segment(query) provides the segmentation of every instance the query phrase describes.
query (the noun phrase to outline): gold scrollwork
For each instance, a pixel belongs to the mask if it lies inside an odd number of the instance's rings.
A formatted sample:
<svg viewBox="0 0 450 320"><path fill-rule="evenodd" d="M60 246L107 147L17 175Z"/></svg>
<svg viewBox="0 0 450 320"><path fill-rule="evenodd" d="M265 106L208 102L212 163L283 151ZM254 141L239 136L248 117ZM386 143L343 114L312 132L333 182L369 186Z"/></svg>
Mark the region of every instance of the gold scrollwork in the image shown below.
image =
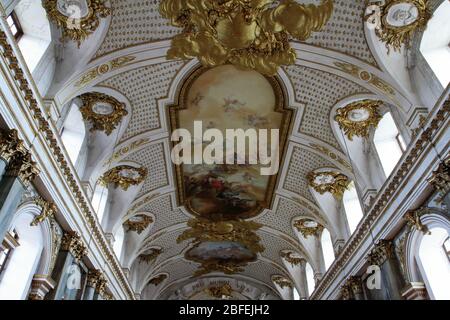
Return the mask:
<svg viewBox="0 0 450 320"><path fill-rule="evenodd" d="M431 234L427 226L422 223L421 218L424 215L429 213L431 211L427 208L421 208L417 210L411 210L406 213L404 217L404 218L407 222L407 223L410 228L414 228L419 231L425 234Z"/></svg>
<svg viewBox="0 0 450 320"><path fill-rule="evenodd" d="M301 263L305 261L305 259L299 256L295 256L297 255L293 252L287 251L282 251L280 254L281 257L293 266L297 266L301 264Z"/></svg>
<svg viewBox="0 0 450 320"><path fill-rule="evenodd" d="M379 108L383 101L365 100L357 101L342 108L337 109L336 112L335 120L347 136L352 142L354 136L357 136L367 138L369 135L371 127L376 129L383 116L379 113Z"/></svg>
<svg viewBox="0 0 450 320"><path fill-rule="evenodd" d="M44 199L43 198L38 196L33 199L34 203L42 209L40 214L34 218L30 225L32 226L36 226L43 222L45 219L53 217L57 211L57 207L56 206L53 202L49 202Z"/></svg>
<svg viewBox="0 0 450 320"><path fill-rule="evenodd" d="M307 238L310 236L319 236L324 229L324 227L315 221L310 219L304 218L306 219L299 219L294 222L294 226L303 236L303 237Z"/></svg>
<svg viewBox="0 0 450 320"><path fill-rule="evenodd" d="M160 6L160 12L164 18L170 19L172 25L183 29L182 33L174 37L171 48L168 53L168 59L178 58L187 59L198 58L204 66L210 67L230 63L246 68L254 69L263 74L275 75L281 65L290 65L295 63L296 53L289 43L290 37L303 41L308 39L312 32L320 31L331 17L333 10L333 0L323 0L320 5L304 5L292 0L279 1L269 0L228 0L224 1L202 0L162 0Z"/></svg>
<svg viewBox="0 0 450 320"><path fill-rule="evenodd" d="M113 184L116 188L121 187L126 192L130 186L134 186L138 185L143 182L146 178L148 173L147 169L143 167L137 168L130 166L125 165L121 165L113 168L104 174L100 181L104 185Z"/></svg>
<svg viewBox="0 0 450 320"><path fill-rule="evenodd" d="M124 227L125 225L129 230L137 232L139 234L141 234L150 224L154 222L153 218L150 216L144 214L140 214L131 218L124 223Z"/></svg>
<svg viewBox="0 0 450 320"><path fill-rule="evenodd" d="M233 297L232 294L233 290L229 283L228 285L228 283L218 286L213 286L206 289L205 290L206 293L212 297L218 299L228 299Z"/></svg>
<svg viewBox="0 0 450 320"><path fill-rule="evenodd" d="M107 18L111 13L111 9L106 7L103 0L84 0L87 7L86 10L88 12L83 12L81 5L76 2L66 5L66 7L60 6L58 0L43 0L42 5L46 11L50 20L62 29L62 39L70 39L77 42L79 48L81 43L97 29L100 23L100 18ZM67 10L67 12L63 12L60 10Z"/></svg>
<svg viewBox="0 0 450 320"><path fill-rule="evenodd" d="M157 276L149 280L148 284L150 284L155 286L159 286L163 281L167 279L168 276L166 274L162 274Z"/></svg>
<svg viewBox="0 0 450 320"><path fill-rule="evenodd" d="M379 1L369 4L372 9L371 13L365 16L365 20L375 24L375 32L381 41L385 43L389 53L391 47L396 51L400 51L403 45L409 48L413 37L416 32L423 31L426 27L429 20L431 19L432 15L428 6L428 0L386 0L384 3ZM388 21L393 18L396 21ZM397 8L396 12L392 11Z"/></svg>
<svg viewBox="0 0 450 320"><path fill-rule="evenodd" d="M147 251L139 256L139 261L142 262L149 264L156 259L157 259L157 257L163 253L163 249L159 248L151 248L151 249Z"/></svg>
<svg viewBox="0 0 450 320"><path fill-rule="evenodd" d="M293 287L293 285L291 281L284 277L279 275L276 275L272 277L272 281L276 284L281 288L283 289L286 288L292 289Z"/></svg>
<svg viewBox="0 0 450 320"><path fill-rule="evenodd" d="M428 180L429 183L436 188L436 189L440 194L439 198L436 200L441 203L450 190L450 153L448 153L446 157L439 166L437 170L433 172L432 176Z"/></svg>
<svg viewBox="0 0 450 320"><path fill-rule="evenodd" d="M98 131L103 131L109 136L121 121L124 116L128 115L128 111L126 109L125 104L110 96L100 93L92 92L81 95L80 97L83 103L82 107L80 109L84 120L90 122L92 125L91 131L100 130ZM101 107L105 108L97 110L95 109Z"/></svg>
<svg viewBox="0 0 450 320"><path fill-rule="evenodd" d="M310 186L317 192L321 194L330 193L337 199L341 199L344 193L349 186L351 182L349 178L345 175L341 173L332 171L328 171L324 172L311 172L307 177Z"/></svg>

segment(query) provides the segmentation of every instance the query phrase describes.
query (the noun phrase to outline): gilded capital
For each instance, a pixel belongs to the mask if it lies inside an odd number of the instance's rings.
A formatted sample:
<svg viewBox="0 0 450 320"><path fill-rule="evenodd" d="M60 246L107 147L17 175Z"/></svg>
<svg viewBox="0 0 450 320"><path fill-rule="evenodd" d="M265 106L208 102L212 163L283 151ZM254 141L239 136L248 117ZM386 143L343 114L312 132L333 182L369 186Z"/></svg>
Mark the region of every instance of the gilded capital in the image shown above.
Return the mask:
<svg viewBox="0 0 450 320"><path fill-rule="evenodd" d="M440 194L438 201L442 201L449 192L450 190L450 153L448 153L444 160L441 163L436 171L434 171L431 177L428 181Z"/></svg>
<svg viewBox="0 0 450 320"><path fill-rule="evenodd" d="M4 159L7 163L14 157L18 155L24 155L27 153L27 149L25 147L24 143L18 136L18 132L15 128L10 130L0 130L0 157Z"/></svg>
<svg viewBox="0 0 450 320"><path fill-rule="evenodd" d="M368 259L369 263L373 265L377 265L380 266L387 260L395 257L395 248L393 242L389 240L380 240L375 246L371 253L369 254Z"/></svg>
<svg viewBox="0 0 450 320"><path fill-rule="evenodd" d="M91 287L92 288L96 288L101 279L104 277L102 272L99 270L98 270L89 271L89 272L87 276L87 286Z"/></svg>
<svg viewBox="0 0 450 320"><path fill-rule="evenodd" d="M86 257L87 253L87 249L78 233L75 231L70 231L66 233L65 233L62 239L61 246L61 250L65 251L69 251L74 257L77 260L82 260L85 255Z"/></svg>

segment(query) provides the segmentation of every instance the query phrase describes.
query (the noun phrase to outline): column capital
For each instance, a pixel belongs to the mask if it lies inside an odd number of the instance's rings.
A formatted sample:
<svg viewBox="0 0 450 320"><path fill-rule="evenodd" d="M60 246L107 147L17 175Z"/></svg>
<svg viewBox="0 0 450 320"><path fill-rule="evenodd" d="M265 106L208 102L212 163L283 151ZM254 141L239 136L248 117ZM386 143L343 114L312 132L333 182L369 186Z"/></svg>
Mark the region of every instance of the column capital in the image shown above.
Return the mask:
<svg viewBox="0 0 450 320"><path fill-rule="evenodd" d="M27 150L25 146L23 141L18 137L18 132L15 128L10 130L0 130L0 157L4 159L7 162L18 155L23 155L27 153Z"/></svg>
<svg viewBox="0 0 450 320"><path fill-rule="evenodd" d="M352 276L348 278L346 283L353 293L355 295L364 293L363 292L362 281L361 277L357 276Z"/></svg>
<svg viewBox="0 0 450 320"><path fill-rule="evenodd" d="M99 270L90 270L87 276L87 284L89 287L96 288L100 280L103 276L103 273Z"/></svg>
<svg viewBox="0 0 450 320"><path fill-rule="evenodd" d="M65 233L62 239L61 246L61 250L68 251L73 255L75 259L79 261L83 259L83 257L87 255L87 249L78 233L75 231L70 231Z"/></svg>
<svg viewBox="0 0 450 320"><path fill-rule="evenodd" d="M375 246L373 250L371 252L368 257L368 262L370 263L368 264L381 266L385 261L391 258L395 257L395 250L393 242L389 240L380 240Z"/></svg>
<svg viewBox="0 0 450 320"><path fill-rule="evenodd" d="M50 292L50 290L54 289L56 285L56 283L50 276L46 275L34 275L31 285L31 288L29 296L29 300L44 300L45 296Z"/></svg>
<svg viewBox="0 0 450 320"><path fill-rule="evenodd" d="M37 167L37 163L32 160L31 153L27 152L24 154L17 154L11 158L7 166L5 175L9 176L18 177L26 187L36 178L40 171Z"/></svg>
<svg viewBox="0 0 450 320"><path fill-rule="evenodd" d="M341 288L340 293L342 300L351 300L352 298L352 291L350 285L346 282Z"/></svg>

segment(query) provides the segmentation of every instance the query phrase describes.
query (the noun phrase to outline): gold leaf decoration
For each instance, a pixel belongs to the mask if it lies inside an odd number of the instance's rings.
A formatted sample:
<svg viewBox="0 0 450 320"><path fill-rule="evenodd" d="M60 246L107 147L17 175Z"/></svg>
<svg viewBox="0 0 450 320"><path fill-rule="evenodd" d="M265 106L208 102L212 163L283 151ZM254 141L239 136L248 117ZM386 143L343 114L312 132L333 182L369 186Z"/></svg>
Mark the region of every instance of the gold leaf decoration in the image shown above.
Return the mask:
<svg viewBox="0 0 450 320"><path fill-rule="evenodd" d="M155 260L163 251L163 249L159 248L151 248L151 249L140 255L139 258L140 262L144 262L148 264Z"/></svg>
<svg viewBox="0 0 450 320"><path fill-rule="evenodd" d="M130 166L125 165L121 165L114 168L110 170L104 174L100 181L104 185L113 184L116 188L121 187L126 192L130 186L134 186L138 185L143 182L146 178L148 173L147 169L143 167L137 168Z"/></svg>
<svg viewBox="0 0 450 320"><path fill-rule="evenodd" d="M348 138L348 139L352 141L354 136L368 138L371 128L377 128L378 125L382 118L378 108L384 103L382 101L366 100L357 101L346 106L346 107L337 109L335 119Z"/></svg>
<svg viewBox="0 0 450 320"><path fill-rule="evenodd" d="M92 125L91 131L97 131L95 130L104 131L109 136L112 132L122 120L124 116L128 115L128 111L126 109L125 104L110 96L100 93L96 93L92 92L81 95L80 97L83 103L82 107L80 109L84 120L90 122Z"/></svg>
<svg viewBox="0 0 450 320"><path fill-rule="evenodd" d="M232 294L233 290L229 283L228 285L228 283L218 286L213 286L206 289L205 290L206 293L212 297L218 299L228 299L232 298Z"/></svg>
<svg viewBox="0 0 450 320"><path fill-rule="evenodd" d="M62 31L62 36L63 40L68 39L75 41L80 48L81 43L97 29L100 23L100 18L105 18L111 15L111 9L106 7L103 0L83 0L73 1L47 0L42 0L42 6L46 11L50 21L56 24Z"/></svg>
<svg viewBox="0 0 450 320"><path fill-rule="evenodd" d="M310 219L299 219L294 222L294 226L303 236L303 237L307 238L311 236L319 236L320 234L324 229L324 227L315 221Z"/></svg>
<svg viewBox="0 0 450 320"><path fill-rule="evenodd" d="M162 274L152 278L149 282L149 284L156 286L159 286L163 281L167 279L168 276L166 274Z"/></svg>
<svg viewBox="0 0 450 320"><path fill-rule="evenodd" d="M293 252L288 251L288 252L283 251L280 254L281 257L293 266L297 266L301 264L301 263L306 260L300 256L299 256Z"/></svg>
<svg viewBox="0 0 450 320"><path fill-rule="evenodd" d="M139 234L141 234L150 224L154 222L153 218L150 216L144 214L140 214L133 217L126 221L124 224L129 230L137 232Z"/></svg>
<svg viewBox="0 0 450 320"><path fill-rule="evenodd" d="M379 1L369 4L372 9L371 13L365 16L365 20L375 25L375 32L381 41L385 43L389 53L391 47L396 51L400 51L402 46L410 47L411 41L416 32L420 32L424 30L432 16L431 12L428 5L428 0L385 0L384 3Z"/></svg>
<svg viewBox="0 0 450 320"><path fill-rule="evenodd" d="M321 194L330 193L337 199L341 199L344 193L349 186L351 182L347 176L338 172L330 171L324 172L311 172L307 177L310 186L317 192Z"/></svg>
<svg viewBox="0 0 450 320"><path fill-rule="evenodd" d="M272 277L272 281L280 287L280 288L285 289L283 288L288 288L292 289L293 287L293 285L291 281L284 277L279 275L276 275Z"/></svg>
<svg viewBox="0 0 450 320"><path fill-rule="evenodd" d="M42 209L40 214L34 218L30 225L31 226L37 226L45 220L45 219L53 217L57 211L57 207L56 206L53 202L49 202L44 199L43 198L38 196L33 199L34 203Z"/></svg>
<svg viewBox="0 0 450 320"><path fill-rule="evenodd" d="M281 65L290 65L295 63L296 53L289 43L290 37L303 41L307 40L313 32L320 31L331 17L333 10L333 0L325 0L319 5L304 5L292 0L277 1L271 0L227 0L223 1L209 0L161 0L160 11L164 18L170 19L172 25L183 29L182 33L174 37L171 48L168 53L168 59L178 58L185 59L198 58L203 65L210 67L229 63L246 68L254 69L263 74L275 75Z"/></svg>

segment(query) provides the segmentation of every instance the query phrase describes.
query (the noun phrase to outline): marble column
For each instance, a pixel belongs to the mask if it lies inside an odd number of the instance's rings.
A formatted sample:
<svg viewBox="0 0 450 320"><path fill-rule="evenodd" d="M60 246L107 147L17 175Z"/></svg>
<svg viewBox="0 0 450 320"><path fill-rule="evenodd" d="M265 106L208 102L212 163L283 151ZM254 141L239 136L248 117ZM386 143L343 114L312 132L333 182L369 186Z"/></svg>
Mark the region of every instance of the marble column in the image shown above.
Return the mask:
<svg viewBox="0 0 450 320"><path fill-rule="evenodd" d="M3 239L11 226L12 220L20 202L21 198L27 187L34 179L39 172L36 167L36 163L31 160L31 154L29 153L24 154L17 154L11 158L7 166L0 182L0 239Z"/></svg>
<svg viewBox="0 0 450 320"><path fill-rule="evenodd" d="M303 259L302 259L299 265L300 273L300 286L299 290L300 298L301 300L305 300L309 298L309 293L307 279L306 271L306 267L307 261ZM314 284L309 284L312 285Z"/></svg>
<svg viewBox="0 0 450 320"><path fill-rule="evenodd" d="M386 240L380 240L369 255L369 263L372 265L376 265L380 267L382 283L381 283L385 298L389 300L402 300L402 295L401 293L405 283L402 275L399 263L395 255L394 245L392 241Z"/></svg>
<svg viewBox="0 0 450 320"><path fill-rule="evenodd" d="M56 283L55 282L50 276L46 275L35 275L33 278L31 285L31 288L29 296L29 300L44 300L46 296L51 290L55 288Z"/></svg>
<svg viewBox="0 0 450 320"><path fill-rule="evenodd" d="M99 270L95 270L93 271L89 271L87 278L87 283L83 298L83 300L94 300L95 292L96 288L99 283L100 280L103 275L102 274Z"/></svg>
<svg viewBox="0 0 450 320"><path fill-rule="evenodd" d="M82 260L85 255L87 254L87 250L80 237L77 232L70 231L65 233L62 239L60 251L58 255L52 275L52 279L53 278L57 284L55 289L48 295L48 300L63 300L65 292L67 283L68 274L67 272L70 266L77 263Z"/></svg>

